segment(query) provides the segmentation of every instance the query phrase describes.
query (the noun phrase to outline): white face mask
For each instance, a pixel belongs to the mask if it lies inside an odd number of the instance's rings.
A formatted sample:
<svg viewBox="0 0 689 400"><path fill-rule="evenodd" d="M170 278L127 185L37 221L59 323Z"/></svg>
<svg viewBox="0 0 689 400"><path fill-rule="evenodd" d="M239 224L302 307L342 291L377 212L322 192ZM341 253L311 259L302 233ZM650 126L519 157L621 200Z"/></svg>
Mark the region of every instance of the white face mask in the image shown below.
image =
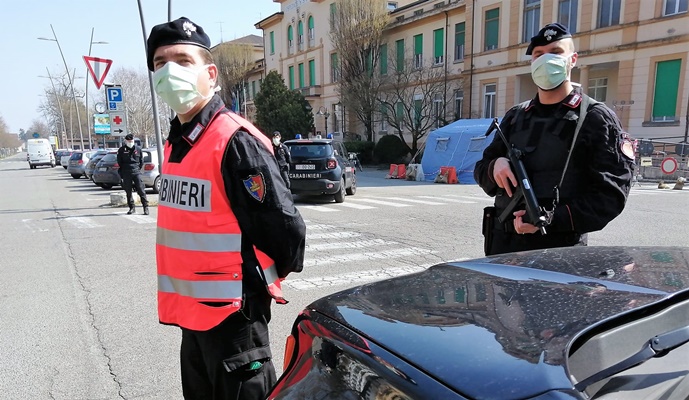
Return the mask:
<svg viewBox="0 0 689 400"><path fill-rule="evenodd" d="M183 115L188 113L200 102L213 96L214 90L207 96L203 96L198 90L197 83L199 73L210 65L204 65L197 69L185 67L173 62L167 62L163 67L153 73L153 78L155 91L170 108L177 113Z"/></svg>
<svg viewBox="0 0 689 400"><path fill-rule="evenodd" d="M542 55L532 62L531 67L531 71L532 79L537 86L544 90L551 90L557 88L566 80L568 72L568 65L570 57L556 54L547 53Z"/></svg>
<svg viewBox="0 0 689 400"><path fill-rule="evenodd" d="M280 139L278 138L273 138L273 144L276 146L280 144Z"/></svg>
<svg viewBox="0 0 689 400"><path fill-rule="evenodd" d="M125 141L125 145L130 148L132 148L134 145L134 141Z"/></svg>

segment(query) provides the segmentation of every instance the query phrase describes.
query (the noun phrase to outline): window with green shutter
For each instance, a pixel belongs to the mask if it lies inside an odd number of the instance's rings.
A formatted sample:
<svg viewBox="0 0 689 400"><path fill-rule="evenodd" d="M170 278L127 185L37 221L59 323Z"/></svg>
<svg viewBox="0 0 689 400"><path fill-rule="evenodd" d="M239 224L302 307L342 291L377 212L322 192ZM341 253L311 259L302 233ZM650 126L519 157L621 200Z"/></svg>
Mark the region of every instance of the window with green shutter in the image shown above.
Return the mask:
<svg viewBox="0 0 689 400"><path fill-rule="evenodd" d="M299 82L299 88L303 88L304 86L305 78L305 74L304 65L305 64L302 63L298 64Z"/></svg>
<svg viewBox="0 0 689 400"><path fill-rule="evenodd" d="M255 98L256 94L256 81L252 81L251 84L252 99L253 98Z"/></svg>
<svg viewBox="0 0 689 400"><path fill-rule="evenodd" d="M269 35L270 35L270 53L271 55L275 53L275 46L274 35L274 31L271 31Z"/></svg>
<svg viewBox="0 0 689 400"><path fill-rule="evenodd" d="M316 84L316 73L315 60L309 60L309 86L315 86Z"/></svg>
<svg viewBox="0 0 689 400"><path fill-rule="evenodd" d="M434 40L434 64L442 64L444 61L444 28L433 30Z"/></svg>
<svg viewBox="0 0 689 400"><path fill-rule="evenodd" d="M387 44L383 44L380 48L380 71L381 75L386 75L388 66L387 65L388 53Z"/></svg>
<svg viewBox="0 0 689 400"><path fill-rule="evenodd" d="M421 68L423 65L423 34L419 34L414 36L414 64L415 68Z"/></svg>
<svg viewBox="0 0 689 400"><path fill-rule="evenodd" d="M287 30L288 48L288 53L291 53L293 48L293 27L290 25Z"/></svg>
<svg viewBox="0 0 689 400"><path fill-rule="evenodd" d="M499 8L488 10L485 13L485 34L484 51L493 50L498 48L499 20Z"/></svg>
<svg viewBox="0 0 689 400"><path fill-rule="evenodd" d="M304 30L302 21L299 21L298 24L298 30L297 28L298 34L298 46L300 51L303 50L304 38L303 32Z"/></svg>
<svg viewBox="0 0 689 400"><path fill-rule="evenodd" d="M294 89L294 66L290 66L288 70L289 80L289 89L292 90Z"/></svg>
<svg viewBox="0 0 689 400"><path fill-rule="evenodd" d="M671 60L656 63L655 85L653 102L652 121L656 122L673 121L677 121L676 109L677 105L679 81L681 70L681 59Z"/></svg>
<svg viewBox="0 0 689 400"><path fill-rule="evenodd" d="M405 48L404 39L401 39L396 41L396 68L398 72L400 72L404 70L404 65L405 59L404 52Z"/></svg>
<svg viewBox="0 0 689 400"><path fill-rule="evenodd" d="M308 31L309 47L310 47L314 46L315 42L315 29L314 18L311 16L309 16L308 21Z"/></svg>
<svg viewBox="0 0 689 400"><path fill-rule="evenodd" d="M339 81L339 70L338 57L337 53L332 53L330 62L331 66L331 82L335 82Z"/></svg>
<svg viewBox="0 0 689 400"><path fill-rule="evenodd" d="M398 124L399 124L403 121L404 115L404 107L402 102L398 102L397 104L396 102L396 111L395 116Z"/></svg>
<svg viewBox="0 0 689 400"><path fill-rule="evenodd" d="M456 61L464 59L465 53L465 23L464 22L455 24L455 45L454 60Z"/></svg>

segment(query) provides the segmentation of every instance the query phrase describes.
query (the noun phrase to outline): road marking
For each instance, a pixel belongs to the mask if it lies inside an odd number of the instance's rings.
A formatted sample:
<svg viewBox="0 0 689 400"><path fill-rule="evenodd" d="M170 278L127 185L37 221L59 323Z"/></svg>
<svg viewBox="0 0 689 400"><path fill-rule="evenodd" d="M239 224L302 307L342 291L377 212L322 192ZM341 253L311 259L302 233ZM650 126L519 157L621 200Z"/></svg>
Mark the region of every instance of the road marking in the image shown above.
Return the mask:
<svg viewBox="0 0 689 400"><path fill-rule="evenodd" d="M348 201L344 203L335 204L338 206L345 207L362 210L371 209L375 209L376 207L369 206L352 203Z"/></svg>
<svg viewBox="0 0 689 400"><path fill-rule="evenodd" d="M369 270L352 273L341 274L322 277L303 279L288 279L282 282L282 285L298 290L311 290L315 288L319 288L349 284L386 279L424 271L434 263L426 265L389 268L377 270Z"/></svg>
<svg viewBox="0 0 689 400"><path fill-rule="evenodd" d="M409 207L412 205L408 204L401 204L395 203L379 200L370 199L362 198L357 198L356 201L359 202L359 201L364 202L375 204L388 206L395 207Z"/></svg>
<svg viewBox="0 0 689 400"><path fill-rule="evenodd" d="M336 227L332 225L324 224L309 224L306 226L308 231L309 229L313 230L327 230L336 229Z"/></svg>
<svg viewBox="0 0 689 400"><path fill-rule="evenodd" d="M96 222L89 217L65 217L64 220L79 229L86 229L102 227L104 226Z"/></svg>
<svg viewBox="0 0 689 400"><path fill-rule="evenodd" d="M39 223L37 220L29 219L23 219L22 222L32 233L42 232L46 232L50 230L48 229L41 228Z"/></svg>
<svg viewBox="0 0 689 400"><path fill-rule="evenodd" d="M372 239L368 240L362 240L354 242L337 242L325 243L311 244L306 246L307 250L312 251L326 250L343 249L347 249L362 248L374 246L389 246L398 245L398 243L391 241L387 241L383 239Z"/></svg>
<svg viewBox="0 0 689 400"><path fill-rule="evenodd" d="M383 197L386 199L399 201L406 202L421 204L428 205L447 205L446 203L442 203L429 201L414 199L398 197Z"/></svg>
<svg viewBox="0 0 689 400"><path fill-rule="evenodd" d="M337 212L341 211L336 209L325 207L327 206L305 206L301 205L303 206L297 206L297 208L303 208L312 210L320 212Z"/></svg>
<svg viewBox="0 0 689 400"><path fill-rule="evenodd" d="M441 197L440 200L452 203L471 204L475 204L476 202L477 201L463 200L455 199L453 198ZM415 196L420 198L435 199L439 199L438 197L428 196Z"/></svg>
<svg viewBox="0 0 689 400"><path fill-rule="evenodd" d="M328 233L308 234L307 233L306 238L307 241L311 240L332 239L343 239L348 238L359 237L363 235L361 233L353 232L332 232Z"/></svg>
<svg viewBox="0 0 689 400"><path fill-rule="evenodd" d="M125 214L121 214L122 216L123 217L129 220L138 224L146 224L155 223L157 222L155 217L144 215L138 215L134 214L130 215Z"/></svg>
<svg viewBox="0 0 689 400"><path fill-rule="evenodd" d="M387 259L405 257L416 255L421 255L430 254L434 252L433 250L414 247L408 248L394 249L378 252L358 253L338 255L320 259L311 259L305 260L304 265L306 267L310 267L344 263L356 261L367 261L379 259Z"/></svg>

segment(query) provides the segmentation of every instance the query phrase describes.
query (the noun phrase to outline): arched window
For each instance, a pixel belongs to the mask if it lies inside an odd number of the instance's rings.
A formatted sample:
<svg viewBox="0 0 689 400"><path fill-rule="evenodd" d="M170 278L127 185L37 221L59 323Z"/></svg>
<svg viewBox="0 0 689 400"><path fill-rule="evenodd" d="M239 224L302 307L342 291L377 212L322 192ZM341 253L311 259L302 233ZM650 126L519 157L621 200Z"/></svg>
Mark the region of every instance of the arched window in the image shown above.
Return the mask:
<svg viewBox="0 0 689 400"><path fill-rule="evenodd" d="M309 47L313 47L315 44L315 35L314 22L314 18L311 16L309 16L308 21L308 33Z"/></svg>
<svg viewBox="0 0 689 400"><path fill-rule="evenodd" d="M290 55L293 51L293 27L290 25L287 30L288 48L288 52Z"/></svg>
<svg viewBox="0 0 689 400"><path fill-rule="evenodd" d="M300 21L298 23L298 46L300 51L302 51L304 46L304 40L303 23L304 22Z"/></svg>

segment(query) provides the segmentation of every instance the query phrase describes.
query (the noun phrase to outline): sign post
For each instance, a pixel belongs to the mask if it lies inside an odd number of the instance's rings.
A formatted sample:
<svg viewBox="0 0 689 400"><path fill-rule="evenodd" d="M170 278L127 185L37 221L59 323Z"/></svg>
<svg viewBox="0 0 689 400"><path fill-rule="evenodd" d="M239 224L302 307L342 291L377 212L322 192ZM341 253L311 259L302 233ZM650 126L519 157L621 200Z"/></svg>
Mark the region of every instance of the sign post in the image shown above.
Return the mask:
<svg viewBox="0 0 689 400"><path fill-rule="evenodd" d="M82 56L87 66L87 68L98 90L102 85L112 64L112 60L106 59L96 58L98 57Z"/></svg>
<svg viewBox="0 0 689 400"><path fill-rule="evenodd" d="M110 113L110 135L118 137L123 137L127 135L127 126L123 88L119 85L105 85L106 89L106 100L107 108Z"/></svg>

